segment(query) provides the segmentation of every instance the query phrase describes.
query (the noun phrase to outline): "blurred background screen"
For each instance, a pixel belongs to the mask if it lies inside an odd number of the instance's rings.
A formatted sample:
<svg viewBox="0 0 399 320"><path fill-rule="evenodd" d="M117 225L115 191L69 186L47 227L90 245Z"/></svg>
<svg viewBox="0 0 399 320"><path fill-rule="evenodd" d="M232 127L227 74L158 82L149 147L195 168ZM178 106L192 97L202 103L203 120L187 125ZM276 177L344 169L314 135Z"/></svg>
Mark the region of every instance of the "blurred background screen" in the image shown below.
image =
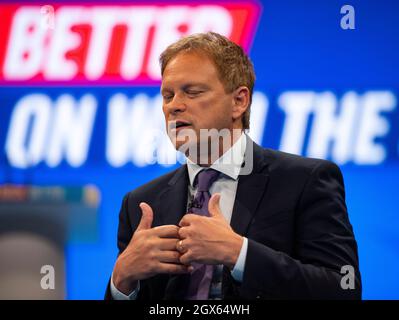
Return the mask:
<svg viewBox="0 0 399 320"><path fill-rule="evenodd" d="M159 89L160 79L158 56L167 45L188 34L212 30L221 33L243 46L254 62L257 78L253 99L250 136L264 146L306 156L332 160L340 166L344 174L348 210L358 243L364 299L399 299L399 210L399 106L399 2L386 0L354 1L179 1L151 1L60 1L54 2L14 1L0 2L0 298L67 299L102 299L117 253L116 239L119 211L124 194L138 186L179 166L183 159L177 155L165 134Z"/></svg>

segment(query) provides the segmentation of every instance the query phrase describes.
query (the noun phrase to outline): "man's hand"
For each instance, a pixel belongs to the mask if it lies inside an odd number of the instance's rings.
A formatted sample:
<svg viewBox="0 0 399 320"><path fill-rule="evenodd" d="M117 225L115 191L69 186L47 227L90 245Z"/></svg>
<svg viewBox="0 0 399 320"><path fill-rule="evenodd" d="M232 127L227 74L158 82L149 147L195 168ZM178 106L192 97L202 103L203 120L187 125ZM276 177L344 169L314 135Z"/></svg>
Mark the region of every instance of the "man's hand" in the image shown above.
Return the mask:
<svg viewBox="0 0 399 320"><path fill-rule="evenodd" d="M174 225L167 225L151 228L153 217L153 210L147 203L141 203L140 207L142 211L142 215L141 220L126 249L121 253L116 262L113 274L113 282L120 292L127 294L133 291L137 286L137 280L142 280L161 273L188 273L188 266L182 265L179 259L181 254L175 249L179 240L178 227Z"/></svg>
<svg viewBox="0 0 399 320"><path fill-rule="evenodd" d="M179 224L181 228L178 232L182 240L178 245L178 249L183 255L179 258L182 264L189 265L193 262L208 264L223 264L232 269L236 263L243 243L243 237L235 233L223 216L219 206L220 194L214 194L211 198L208 205L209 217L202 216L195 214L186 214L182 219Z"/></svg>

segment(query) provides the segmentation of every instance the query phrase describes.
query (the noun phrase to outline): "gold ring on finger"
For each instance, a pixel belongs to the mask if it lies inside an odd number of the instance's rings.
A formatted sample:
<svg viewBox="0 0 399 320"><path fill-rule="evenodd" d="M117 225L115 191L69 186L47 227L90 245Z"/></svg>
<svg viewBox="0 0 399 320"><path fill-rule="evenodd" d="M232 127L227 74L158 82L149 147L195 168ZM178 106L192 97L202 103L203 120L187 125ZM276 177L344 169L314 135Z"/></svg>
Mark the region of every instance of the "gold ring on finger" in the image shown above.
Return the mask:
<svg viewBox="0 0 399 320"><path fill-rule="evenodd" d="M183 244L183 240L180 240L178 243L178 247L179 251L183 251L184 249Z"/></svg>

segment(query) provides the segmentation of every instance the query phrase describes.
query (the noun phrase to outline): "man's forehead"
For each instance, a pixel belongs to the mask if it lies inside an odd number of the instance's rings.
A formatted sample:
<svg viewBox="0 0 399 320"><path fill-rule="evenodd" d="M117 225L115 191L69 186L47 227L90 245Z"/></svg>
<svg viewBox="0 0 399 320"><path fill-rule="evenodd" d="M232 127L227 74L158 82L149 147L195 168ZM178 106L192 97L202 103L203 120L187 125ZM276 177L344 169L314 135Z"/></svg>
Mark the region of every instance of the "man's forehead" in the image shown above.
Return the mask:
<svg viewBox="0 0 399 320"><path fill-rule="evenodd" d="M209 81L209 77L214 77L217 72L216 68L212 61L208 57L194 53L181 53L172 59L166 66L161 79L161 86L176 85L176 84L183 85L197 85L204 84L204 82Z"/></svg>
<svg viewBox="0 0 399 320"><path fill-rule="evenodd" d="M212 59L205 54L200 52L193 52L184 52L178 53L175 57L171 58L165 67L163 75L170 73L180 73L189 72L193 69L199 71L205 68L209 69L213 69L216 67Z"/></svg>
<svg viewBox="0 0 399 320"><path fill-rule="evenodd" d="M212 62L212 60L208 53L205 52L201 50L192 49L194 50L185 50L177 53L169 60L168 65L172 62L177 61L175 60L199 59L204 61L207 60L211 62Z"/></svg>

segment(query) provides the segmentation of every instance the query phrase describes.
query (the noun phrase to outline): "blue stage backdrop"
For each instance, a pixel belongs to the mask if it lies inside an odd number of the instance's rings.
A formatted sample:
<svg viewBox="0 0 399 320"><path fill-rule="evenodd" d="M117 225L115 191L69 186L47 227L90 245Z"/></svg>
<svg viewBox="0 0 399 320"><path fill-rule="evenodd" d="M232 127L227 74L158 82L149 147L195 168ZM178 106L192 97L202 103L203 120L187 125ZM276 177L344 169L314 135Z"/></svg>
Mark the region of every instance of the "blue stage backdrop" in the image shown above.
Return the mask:
<svg viewBox="0 0 399 320"><path fill-rule="evenodd" d="M94 230L70 230L74 235L66 238L65 255L66 299L102 299L117 254L116 239L119 210L124 193L180 165L181 157L177 157L165 135L159 90L160 78L158 55L169 44L185 34L212 30L224 34L243 46L253 60L257 76L253 100L250 135L264 146L307 156L332 160L340 166L344 174L348 210L359 247L364 299L399 299L399 217L398 213L399 167L399 57L399 2L395 1L239 1L116 1L59 1L52 3L25 1L0 3L0 182L18 185L78 187L95 186L101 197Z"/></svg>

